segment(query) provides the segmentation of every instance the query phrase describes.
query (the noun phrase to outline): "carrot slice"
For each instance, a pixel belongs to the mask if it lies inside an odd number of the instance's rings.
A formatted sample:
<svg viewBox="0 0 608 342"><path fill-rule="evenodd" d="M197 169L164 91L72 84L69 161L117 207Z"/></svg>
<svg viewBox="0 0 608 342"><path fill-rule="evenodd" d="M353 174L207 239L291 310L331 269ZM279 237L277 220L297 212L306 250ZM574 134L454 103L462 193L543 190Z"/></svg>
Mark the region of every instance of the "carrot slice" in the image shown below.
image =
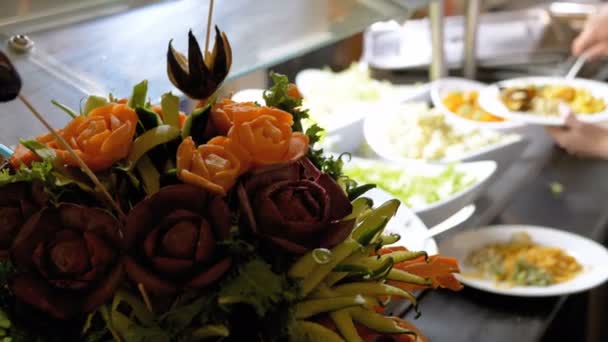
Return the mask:
<svg viewBox="0 0 608 342"><path fill-rule="evenodd" d="M432 288L442 287L455 291L460 291L463 287L455 278L452 274L459 272L458 261L454 258L446 257L439 255L430 256L428 262L425 262L423 257L418 258L411 260L402 262L394 265L395 268L426 278L433 278L433 283ZM390 281L391 284L405 290L409 290L425 288L424 286L403 283L401 282Z"/></svg>

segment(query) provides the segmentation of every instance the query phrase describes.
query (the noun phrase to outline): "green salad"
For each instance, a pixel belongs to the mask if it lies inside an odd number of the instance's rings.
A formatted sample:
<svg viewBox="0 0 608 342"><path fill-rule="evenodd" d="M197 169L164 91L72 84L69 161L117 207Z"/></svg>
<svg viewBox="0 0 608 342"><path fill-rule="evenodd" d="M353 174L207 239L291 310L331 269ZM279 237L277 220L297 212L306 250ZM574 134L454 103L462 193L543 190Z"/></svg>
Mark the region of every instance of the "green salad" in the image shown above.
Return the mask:
<svg viewBox="0 0 608 342"><path fill-rule="evenodd" d="M475 182L475 178L471 175L456 170L455 164L449 165L441 173L434 175L425 175L409 172L402 167L397 167L381 162L368 162L364 163L357 163L344 166L344 173L351 178L359 182L368 183L375 183L377 187L394 195L410 208L417 208L440 201L450 196L463 190Z"/></svg>

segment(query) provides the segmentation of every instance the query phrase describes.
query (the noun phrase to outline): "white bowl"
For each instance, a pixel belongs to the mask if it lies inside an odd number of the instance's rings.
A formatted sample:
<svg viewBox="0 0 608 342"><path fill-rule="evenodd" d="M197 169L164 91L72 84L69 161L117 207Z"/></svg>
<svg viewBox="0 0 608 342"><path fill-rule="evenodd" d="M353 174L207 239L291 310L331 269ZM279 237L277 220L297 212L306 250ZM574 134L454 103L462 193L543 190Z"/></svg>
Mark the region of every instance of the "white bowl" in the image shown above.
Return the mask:
<svg viewBox="0 0 608 342"><path fill-rule="evenodd" d="M366 142L374 153L380 157L390 161L403 162L422 161L434 164L443 164L457 162L467 162L485 160L493 160L497 162L498 168L502 170L507 168L513 161L520 157L528 143L528 141L518 134L511 133L512 138L471 151L459 155L449 156L439 160L429 160L409 158L402 157L386 139L386 120L378 120L378 118L368 117L363 124L364 137ZM393 113L387 115L404 115L400 113Z"/></svg>
<svg viewBox="0 0 608 342"><path fill-rule="evenodd" d="M500 89L504 87L518 87L532 85L567 85L588 90L593 96L602 98L608 107L608 85L602 82L584 79L566 79L562 77L523 77L503 81L496 83L482 90L479 95L479 103L482 108L496 115L509 119L536 125L557 126L564 125L565 119L564 115L558 116L548 116L541 114L527 112L511 111L505 106L500 97ZM581 121L592 123L599 123L608 120L608 109L598 113L577 115L577 118Z"/></svg>
<svg viewBox="0 0 608 342"><path fill-rule="evenodd" d="M509 120L493 122L484 122L465 118L453 112L444 105L443 100L449 93L456 92L465 92L474 91L481 92L487 85L480 82L463 78L449 77L432 82L430 90L431 99L434 106L448 117L452 122L477 128L497 130L498 131L514 133L522 133L523 123L515 120Z"/></svg>
<svg viewBox="0 0 608 342"><path fill-rule="evenodd" d="M456 171L471 175L475 179L473 183L464 189L441 200L433 203L417 207L410 208L418 215L427 226L433 226L442 222L466 206L473 203L480 195L484 193L488 185L491 177L496 171L498 165L493 161L478 161L476 162L460 163L455 165ZM346 169L350 165L385 163L392 167L402 167L404 171L416 175L438 175L448 167L447 165L431 164L420 162L390 162L357 158L353 157L350 162L345 165Z"/></svg>
<svg viewBox="0 0 608 342"><path fill-rule="evenodd" d="M466 285L485 291L504 295L533 297L556 296L585 291L600 285L608 280L608 250L600 244L584 237L562 230L542 227L522 225L497 225L460 232L441 241L440 248L442 253L456 258L460 261L461 273L456 275L458 279ZM557 247L576 258L583 267L583 271L573 278L562 283L543 287L533 286L516 286L510 287L497 285L493 280L481 278L475 275L473 269L465 263L467 257L471 252L488 244L492 243L509 241L514 233L526 232L536 244L547 246Z"/></svg>

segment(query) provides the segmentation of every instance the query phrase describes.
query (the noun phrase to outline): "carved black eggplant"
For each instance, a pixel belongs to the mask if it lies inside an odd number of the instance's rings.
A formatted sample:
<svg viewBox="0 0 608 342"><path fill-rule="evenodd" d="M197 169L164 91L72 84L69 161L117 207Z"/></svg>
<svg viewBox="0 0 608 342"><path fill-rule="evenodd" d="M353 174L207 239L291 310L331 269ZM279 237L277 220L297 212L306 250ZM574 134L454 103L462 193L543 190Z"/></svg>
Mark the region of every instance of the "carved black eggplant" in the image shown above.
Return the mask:
<svg viewBox="0 0 608 342"><path fill-rule="evenodd" d="M16 98L21 90L22 84L21 79L17 71L12 64L9 59L4 53L0 51L0 102L5 102L10 101Z"/></svg>
<svg viewBox="0 0 608 342"><path fill-rule="evenodd" d="M186 57L172 47L172 43L170 40L167 55L167 70L169 78L173 84L185 94L194 99L204 100L214 94L228 75L232 61L232 53L230 45L225 33L220 31L216 25L215 30L215 40L213 48L211 52L206 52L204 57L196 39L191 30L189 34L188 57Z"/></svg>

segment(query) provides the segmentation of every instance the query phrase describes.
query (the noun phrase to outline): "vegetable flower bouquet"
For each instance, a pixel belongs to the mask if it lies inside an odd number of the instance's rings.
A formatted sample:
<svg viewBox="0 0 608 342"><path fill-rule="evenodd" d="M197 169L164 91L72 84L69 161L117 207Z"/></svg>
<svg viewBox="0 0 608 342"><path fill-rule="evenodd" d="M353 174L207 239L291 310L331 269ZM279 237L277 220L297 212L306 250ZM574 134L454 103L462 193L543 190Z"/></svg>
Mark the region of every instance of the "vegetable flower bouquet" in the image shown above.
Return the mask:
<svg viewBox="0 0 608 342"><path fill-rule="evenodd" d="M179 98L167 92L158 105L147 102L147 81L137 84L129 98L90 96L79 114L64 105L58 106L73 118L59 133L101 182L96 187L79 166L79 161L50 135L42 135L33 140L22 140L0 173L0 341L283 341L422 341L425 337L406 321L384 315L384 307L394 298L417 302L410 290L441 287L458 290L461 286L451 274L458 271L456 260L391 246L401 238L395 234L383 234L383 230L400 205L395 199L375 207L362 193L374 186L358 184L342 175L343 158L326 157L315 145L323 131L317 126L302 130L302 120L307 117L298 90L283 75L271 74L274 85L264 93L264 103L218 100L214 95L230 69L231 51L225 35L218 32L213 52L205 59L191 34L188 59L171 48L168 53L169 78L188 96L202 101L188 117L179 111Z"/></svg>

